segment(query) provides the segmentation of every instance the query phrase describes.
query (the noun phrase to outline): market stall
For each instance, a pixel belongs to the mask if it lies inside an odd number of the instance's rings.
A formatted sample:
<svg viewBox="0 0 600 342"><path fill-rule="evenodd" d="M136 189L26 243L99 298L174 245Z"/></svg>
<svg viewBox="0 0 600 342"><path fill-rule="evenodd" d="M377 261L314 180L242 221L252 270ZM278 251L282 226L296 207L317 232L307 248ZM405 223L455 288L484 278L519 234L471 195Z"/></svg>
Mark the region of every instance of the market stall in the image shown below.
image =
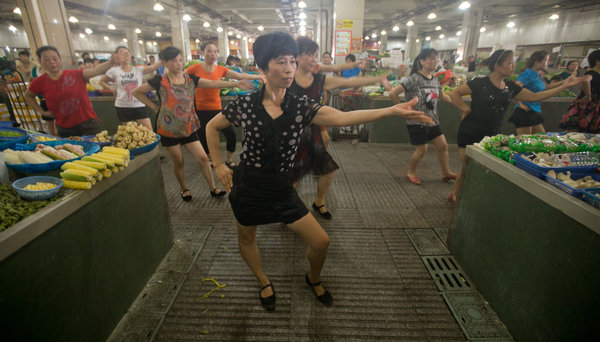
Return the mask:
<svg viewBox="0 0 600 342"><path fill-rule="evenodd" d="M600 278L597 267L600 263L600 209L591 205L481 149L469 146L467 150L467 163L464 181L457 205L455 218L449 233L449 249L462 266L479 291L487 300L516 340L565 341L588 340L593 336L600 336L595 314L600 298L597 288Z"/></svg>

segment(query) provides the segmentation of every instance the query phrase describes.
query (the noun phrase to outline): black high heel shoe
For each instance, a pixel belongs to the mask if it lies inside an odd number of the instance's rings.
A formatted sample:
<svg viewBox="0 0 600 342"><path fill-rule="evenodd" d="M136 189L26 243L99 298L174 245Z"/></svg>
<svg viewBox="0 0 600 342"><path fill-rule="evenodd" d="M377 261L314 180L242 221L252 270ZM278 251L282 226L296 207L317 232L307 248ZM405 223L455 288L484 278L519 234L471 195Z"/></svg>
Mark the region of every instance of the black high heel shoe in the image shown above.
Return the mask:
<svg viewBox="0 0 600 342"><path fill-rule="evenodd" d="M263 287L259 290L259 297L261 304L266 310L270 311L274 311L276 306L276 296L275 292L274 287L271 282ZM273 288L272 289L273 293L271 296L267 297L262 297L260 292L269 287Z"/></svg>
<svg viewBox="0 0 600 342"><path fill-rule="evenodd" d="M215 189L210 191L210 195L213 197L222 197L226 195L227 193L226 191L216 188Z"/></svg>
<svg viewBox="0 0 600 342"><path fill-rule="evenodd" d="M321 210L319 210L325 206L325 204L321 205L322 206L317 206L315 202L314 204L313 202L312 207L319 215L325 219L332 219L332 214L331 216L330 212L325 209L325 212L321 212Z"/></svg>
<svg viewBox="0 0 600 342"><path fill-rule="evenodd" d="M316 298L320 302L326 306L331 306L333 302L333 299L331 295L323 285L323 287L325 291L322 295L317 295L316 291L315 291L314 287L317 286L321 285L321 282L315 283L311 283L307 273L305 276L306 283L308 284Z"/></svg>

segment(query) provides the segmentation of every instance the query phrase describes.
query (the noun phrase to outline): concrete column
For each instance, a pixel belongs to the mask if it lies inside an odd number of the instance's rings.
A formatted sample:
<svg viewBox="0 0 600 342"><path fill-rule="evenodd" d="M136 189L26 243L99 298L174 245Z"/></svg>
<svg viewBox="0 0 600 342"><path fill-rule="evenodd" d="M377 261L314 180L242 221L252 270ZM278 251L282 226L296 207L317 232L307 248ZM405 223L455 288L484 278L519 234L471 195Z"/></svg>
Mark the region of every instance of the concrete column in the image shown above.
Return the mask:
<svg viewBox="0 0 600 342"><path fill-rule="evenodd" d="M142 45L138 43L139 38L137 33L135 31L135 27L131 26L126 30L126 37L128 41L128 47L132 56L137 59L138 57L144 59L145 61L145 54L142 49L143 47Z"/></svg>
<svg viewBox="0 0 600 342"><path fill-rule="evenodd" d="M332 41L332 49L335 49L336 45L336 39L335 34L336 30L351 30L353 39L358 38L358 39L362 38L363 32L364 16L365 0L334 0L334 4L333 8L334 12L334 18L333 22L334 26L334 33ZM339 28L340 20L353 20L352 28ZM340 55L341 56L334 56L335 64L343 64L345 61L345 57ZM359 58L360 58L360 53L352 52ZM336 55L340 54L339 51L335 51Z"/></svg>
<svg viewBox="0 0 600 342"><path fill-rule="evenodd" d="M249 53L247 37L243 37L241 40L241 48L242 58L247 59L249 58Z"/></svg>
<svg viewBox="0 0 600 342"><path fill-rule="evenodd" d="M63 0L18 0L18 5L22 12L22 18L29 42L30 48L33 54L40 47L46 45L54 46L58 50L61 57L62 63L64 69L73 69L77 67L73 42L68 20L68 16L66 12Z"/></svg>
<svg viewBox="0 0 600 342"><path fill-rule="evenodd" d="M421 50L417 48L419 44L415 41L418 37L418 28L414 25L407 28L407 40L406 44L405 57L404 55L405 60L413 61Z"/></svg>
<svg viewBox="0 0 600 342"><path fill-rule="evenodd" d="M218 33L218 42L219 54L226 57L229 56L230 52L229 47L228 30L224 28L223 32Z"/></svg>
<svg viewBox="0 0 600 342"><path fill-rule="evenodd" d="M387 46L388 36L387 34L385 35L380 37L381 44L380 45L379 50L379 54L381 55L387 50Z"/></svg>
<svg viewBox="0 0 600 342"><path fill-rule="evenodd" d="M463 18L462 29L461 28L462 34L459 40L459 45L457 50L458 58L466 60L469 55L477 56L477 50L479 39L483 15L483 7L481 2L477 2L465 11Z"/></svg>
<svg viewBox="0 0 600 342"><path fill-rule="evenodd" d="M182 51L183 62L185 63L189 60L191 60L191 51L189 35L189 29L186 21L182 19L184 13L182 9L173 9L171 12L172 43L172 45L178 48Z"/></svg>

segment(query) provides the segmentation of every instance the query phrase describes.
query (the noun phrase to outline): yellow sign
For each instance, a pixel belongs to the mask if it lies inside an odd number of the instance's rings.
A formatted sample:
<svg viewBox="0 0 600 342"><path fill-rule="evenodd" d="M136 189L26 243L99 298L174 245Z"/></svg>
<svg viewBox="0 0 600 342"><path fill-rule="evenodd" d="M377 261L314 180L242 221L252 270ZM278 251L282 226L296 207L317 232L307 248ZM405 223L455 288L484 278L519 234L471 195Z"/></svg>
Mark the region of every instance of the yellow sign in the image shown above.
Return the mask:
<svg viewBox="0 0 600 342"><path fill-rule="evenodd" d="M341 20L336 20L336 29L352 29L353 27L353 20L343 20L339 19Z"/></svg>

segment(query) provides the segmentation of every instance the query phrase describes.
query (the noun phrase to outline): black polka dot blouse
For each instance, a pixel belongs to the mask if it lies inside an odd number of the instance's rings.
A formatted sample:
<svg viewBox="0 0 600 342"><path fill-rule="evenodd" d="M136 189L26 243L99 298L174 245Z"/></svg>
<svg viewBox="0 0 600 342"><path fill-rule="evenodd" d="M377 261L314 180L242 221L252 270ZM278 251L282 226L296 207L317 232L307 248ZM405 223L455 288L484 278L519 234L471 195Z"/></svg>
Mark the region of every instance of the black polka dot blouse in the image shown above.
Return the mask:
<svg viewBox="0 0 600 342"><path fill-rule="evenodd" d="M297 97L287 92L281 107L284 113L276 119L272 119L265 109L262 103L265 87L249 95L239 96L221 112L234 126L242 127L243 131L242 151L240 158L240 164L247 167L275 170L282 173L286 173L294 166L294 159L300 142L300 138L322 105L306 97Z"/></svg>

